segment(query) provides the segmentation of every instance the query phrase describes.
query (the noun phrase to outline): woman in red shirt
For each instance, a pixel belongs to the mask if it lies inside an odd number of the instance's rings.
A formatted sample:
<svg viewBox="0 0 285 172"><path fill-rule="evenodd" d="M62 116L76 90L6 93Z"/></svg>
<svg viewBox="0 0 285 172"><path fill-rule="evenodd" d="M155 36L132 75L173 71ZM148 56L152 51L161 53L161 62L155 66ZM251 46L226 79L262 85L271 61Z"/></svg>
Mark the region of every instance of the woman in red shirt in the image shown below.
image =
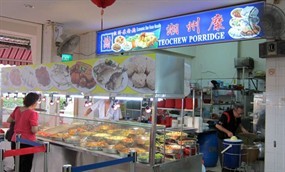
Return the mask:
<svg viewBox="0 0 285 172"><path fill-rule="evenodd" d="M24 106L22 107L16 107L12 113L7 120L7 122L12 123L10 122L15 121L14 133L12 137L11 146L12 149L16 149L16 134L21 134L21 138L33 141L36 141L36 135L35 135L38 130L38 113L34 110L36 107L40 96L36 93L31 92L26 95L23 102ZM28 155L24 155L20 156L20 172L30 172L32 168L33 159L34 155L32 154L26 154ZM23 148L32 147L32 146L25 144L21 143L20 148Z"/></svg>

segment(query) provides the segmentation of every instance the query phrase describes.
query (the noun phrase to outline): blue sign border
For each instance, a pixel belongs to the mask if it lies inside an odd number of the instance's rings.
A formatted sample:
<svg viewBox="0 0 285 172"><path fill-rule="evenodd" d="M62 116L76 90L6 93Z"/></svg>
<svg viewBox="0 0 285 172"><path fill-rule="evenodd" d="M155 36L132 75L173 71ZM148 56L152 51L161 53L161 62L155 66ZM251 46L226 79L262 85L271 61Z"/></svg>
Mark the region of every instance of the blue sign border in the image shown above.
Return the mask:
<svg viewBox="0 0 285 172"><path fill-rule="evenodd" d="M125 26L107 30L99 31L97 33L97 40L96 51L97 55L104 54L120 53L125 52L167 48L174 47L222 42L262 38L263 34L261 26L261 17L264 6L264 2L257 2L237 6L233 6L209 11L196 13L174 17L137 24Z"/></svg>

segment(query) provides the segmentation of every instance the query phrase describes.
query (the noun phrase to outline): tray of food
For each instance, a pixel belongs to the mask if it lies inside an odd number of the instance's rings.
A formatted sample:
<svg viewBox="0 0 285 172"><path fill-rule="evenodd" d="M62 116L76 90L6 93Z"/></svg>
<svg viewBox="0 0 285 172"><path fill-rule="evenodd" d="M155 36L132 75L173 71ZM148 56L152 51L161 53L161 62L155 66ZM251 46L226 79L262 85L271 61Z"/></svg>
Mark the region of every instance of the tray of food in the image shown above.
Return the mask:
<svg viewBox="0 0 285 172"><path fill-rule="evenodd" d="M147 152L145 153L144 153L140 155L137 157L137 161L141 163L149 163L149 153ZM156 164L164 162L163 161L163 156L164 158L163 154L159 153L156 153L155 156L155 162Z"/></svg>
<svg viewBox="0 0 285 172"><path fill-rule="evenodd" d="M115 145L109 145L103 148L102 149L103 152L111 154L116 154L119 152L115 149Z"/></svg>
<svg viewBox="0 0 285 172"><path fill-rule="evenodd" d="M128 156L130 153L130 149L128 148L123 148L125 149L118 150L120 156L123 157L128 157Z"/></svg>
<svg viewBox="0 0 285 172"><path fill-rule="evenodd" d="M170 132L166 133L167 138L170 139L174 139L175 140L181 138L179 139L183 139L187 138L188 134L184 132L178 132L180 131L176 132Z"/></svg>
<svg viewBox="0 0 285 172"><path fill-rule="evenodd" d="M75 145L80 145L81 138L78 136L71 136L69 137L68 137L62 140L64 141L64 142Z"/></svg>
<svg viewBox="0 0 285 172"><path fill-rule="evenodd" d="M165 145L165 153L168 154L174 154L178 153L185 148L183 147L185 146L174 144L170 144L172 145Z"/></svg>
<svg viewBox="0 0 285 172"><path fill-rule="evenodd" d="M85 148L86 148L90 150L98 151L102 151L103 148L109 145L104 141L97 141L99 142L93 141L88 141L87 143L86 141Z"/></svg>

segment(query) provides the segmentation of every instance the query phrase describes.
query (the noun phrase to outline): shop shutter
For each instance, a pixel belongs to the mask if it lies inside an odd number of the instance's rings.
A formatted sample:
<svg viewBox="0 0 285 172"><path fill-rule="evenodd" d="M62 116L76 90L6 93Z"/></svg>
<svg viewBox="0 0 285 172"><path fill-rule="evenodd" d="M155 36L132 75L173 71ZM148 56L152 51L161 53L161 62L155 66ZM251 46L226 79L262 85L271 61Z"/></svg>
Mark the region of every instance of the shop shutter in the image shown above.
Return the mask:
<svg viewBox="0 0 285 172"><path fill-rule="evenodd" d="M9 46L0 44L0 64L2 64L7 65L5 64L14 65L18 65L16 66L24 65L28 65L32 64L32 61L31 50L24 47L18 46Z"/></svg>

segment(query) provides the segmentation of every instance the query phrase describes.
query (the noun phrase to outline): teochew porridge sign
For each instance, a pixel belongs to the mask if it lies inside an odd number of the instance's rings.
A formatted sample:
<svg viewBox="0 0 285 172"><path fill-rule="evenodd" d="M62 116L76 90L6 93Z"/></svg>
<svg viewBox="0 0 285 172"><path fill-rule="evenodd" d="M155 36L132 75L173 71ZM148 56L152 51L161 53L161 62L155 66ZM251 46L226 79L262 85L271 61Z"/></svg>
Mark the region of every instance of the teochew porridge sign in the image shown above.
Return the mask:
<svg viewBox="0 0 285 172"><path fill-rule="evenodd" d="M244 39L253 39L260 38L264 35L261 28L260 19L262 15L262 10L264 6L264 2L253 3L247 4L208 11L164 19L116 28L97 32L97 43L96 52L98 55L102 54L119 53L123 52L165 48L192 45L220 42L232 41Z"/></svg>

